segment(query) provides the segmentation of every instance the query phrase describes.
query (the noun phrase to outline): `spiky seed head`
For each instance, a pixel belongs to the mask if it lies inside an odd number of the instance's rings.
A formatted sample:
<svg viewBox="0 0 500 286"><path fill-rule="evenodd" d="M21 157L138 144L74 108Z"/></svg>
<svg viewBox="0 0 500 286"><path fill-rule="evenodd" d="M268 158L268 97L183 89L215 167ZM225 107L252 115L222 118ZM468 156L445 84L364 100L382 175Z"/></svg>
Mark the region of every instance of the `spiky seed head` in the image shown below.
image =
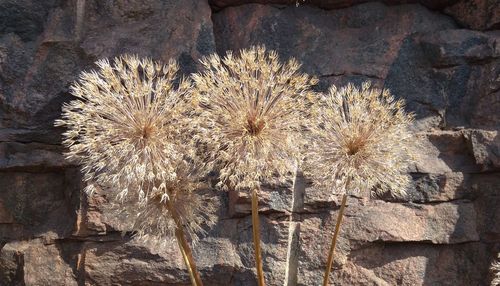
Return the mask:
<svg viewBox="0 0 500 286"><path fill-rule="evenodd" d="M307 100L311 95L310 86L317 81L298 71L300 66L294 58L285 63L281 63L275 51L267 52L264 47L253 47L240 51L238 56L229 51L223 59L216 55L201 60L205 70L201 73L193 75L195 86L195 93L200 101L202 129L206 131L199 139L207 147L208 161L214 162L220 172L219 186L225 188L243 189L256 188L264 181L285 180L289 177L301 154L301 148L304 143L302 132L307 110Z"/></svg>
<svg viewBox="0 0 500 286"><path fill-rule="evenodd" d="M490 269L493 275L493 279L491 283L491 286L499 286L500 284L500 252L498 255L498 260L494 262L492 264Z"/></svg>
<svg viewBox="0 0 500 286"><path fill-rule="evenodd" d="M107 194L108 204L105 205L104 212L107 218L117 222L122 229L129 229L135 231L135 237L146 242L160 245L171 242L175 237L175 232L178 226L174 220L172 211L175 211L178 218L181 224L193 243L198 240L198 236L204 233L202 225L212 225L214 221L212 213L210 199L200 193L207 187L200 175L194 175L193 167L191 163L177 165L177 174L176 179L166 182L164 188L156 188L150 192L148 199L138 203L135 199L130 197L120 198L119 192L110 188Z"/></svg>
<svg viewBox="0 0 500 286"><path fill-rule="evenodd" d="M312 144L308 149L305 170L307 175L311 177L317 186L339 193L355 193L360 191L367 192L375 191L381 193L389 192L395 196L403 195L410 179L406 172L409 165L412 161L412 153L413 136L409 129L413 120L413 115L404 112L404 102L393 97L387 89L374 88L367 82L358 88L351 84L339 89L334 86L330 88L329 92L319 99L312 110L313 115L309 126Z"/></svg>
<svg viewBox="0 0 500 286"><path fill-rule="evenodd" d="M176 180L176 162L181 162L186 154L193 151L185 139L188 135L189 117L185 115L190 112L192 104L188 99L191 83L182 79L178 84L174 84L178 66L174 60L165 65L146 59L140 59L136 56L125 55L115 58L111 63L106 59L97 62L98 71L82 72L79 81L71 86L71 92L77 99L65 104L62 109L62 118L56 121L55 125L66 127L63 144L68 147L66 157L81 164L85 180L94 182L103 187L110 186L119 190L122 197L130 193L144 199L153 188L160 188L156 192L166 191L161 182ZM89 184L87 191L92 191L93 184Z"/></svg>

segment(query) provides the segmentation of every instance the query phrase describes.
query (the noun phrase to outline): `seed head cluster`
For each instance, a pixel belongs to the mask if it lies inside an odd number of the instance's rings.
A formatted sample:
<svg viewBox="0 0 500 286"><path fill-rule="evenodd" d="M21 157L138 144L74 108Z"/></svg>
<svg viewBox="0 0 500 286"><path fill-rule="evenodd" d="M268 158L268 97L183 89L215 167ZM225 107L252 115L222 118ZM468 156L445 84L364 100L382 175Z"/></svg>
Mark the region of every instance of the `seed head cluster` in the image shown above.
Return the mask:
<svg viewBox="0 0 500 286"><path fill-rule="evenodd" d="M313 107L310 125L311 144L306 161L306 171L318 186L339 193L355 193L361 191L375 191L381 193L389 192L395 196L402 195L411 178L404 174L412 160L409 147L412 142L412 136L409 129L413 116L405 113L403 101L397 100L386 90L371 87L370 83L364 83L360 89L351 84L339 89L333 86L325 96Z"/></svg>
<svg viewBox="0 0 500 286"><path fill-rule="evenodd" d="M173 237L181 224L194 240L202 230L201 225L213 221L206 210L210 208L203 196L198 195L208 169L219 171L219 186L223 189L247 190L260 187L262 183L281 182L291 178L298 164L306 156L306 172L318 186L344 193L353 193L361 190L402 193L410 179L403 174L411 161L410 148L412 137L408 129L413 117L405 113L402 101L394 99L387 90L376 89L365 83L360 89L350 84L340 89L333 86L323 98L309 89L318 81L299 71L300 66L294 58L282 64L275 51L266 51L264 47L252 47L235 54L228 52L224 58L214 55L202 59L203 71L192 76L193 82L175 78L179 68L175 61L170 61L167 65L129 55L97 62L98 70L82 73L79 81L70 88L76 99L63 106L62 118L56 121L56 126L66 127L63 144L67 147L66 157L80 164L90 193L95 185L107 191L109 215L122 218L142 239L158 241L165 237Z"/></svg>
<svg viewBox="0 0 500 286"><path fill-rule="evenodd" d="M172 181L168 181L164 188L157 188L149 194L148 199L139 202L131 197L120 199L117 191L110 188L108 191L108 203L105 208L105 212L109 218L121 220L121 228L135 230L135 238L154 244L158 243L162 244L169 243L165 238L174 238L177 227L175 220L177 218L193 242L197 241L199 235L204 233L202 225L211 225L213 222L213 218L208 210L211 201L206 197L200 194L200 190L206 187L206 183L200 180L201 176L193 175L193 168L186 164L182 165L178 165L176 170L177 174L176 179Z"/></svg>
<svg viewBox="0 0 500 286"><path fill-rule="evenodd" d="M107 60L97 61L98 71L82 72L79 81L72 86L71 90L73 95L78 98L63 106L62 119L56 121L56 126L66 127L63 144L68 147L67 158L81 164L85 180L94 182L103 187L110 186L118 190L122 199L128 195L138 196L140 200L147 199L150 192L157 193L166 191L166 182L177 180L176 168L192 150L185 142L189 134L189 115L192 103L188 100L191 83L182 79L175 87L174 80L179 67L173 60L166 65L147 59L140 59L135 56L123 56L114 59L111 63ZM88 191L92 191L93 184L89 184Z"/></svg>
<svg viewBox="0 0 500 286"><path fill-rule="evenodd" d="M492 264L490 269L492 272L494 276L492 282L491 281L491 286L499 286L500 284L500 254L498 254L498 260Z"/></svg>
<svg viewBox="0 0 500 286"><path fill-rule="evenodd" d="M239 56L229 52L223 59L215 54L201 61L206 70L193 76L196 95L201 108L200 119L202 133L199 138L202 145L207 147L207 158L220 172L220 186L224 188L241 189L258 188L263 181L285 180L290 177L301 155L302 148L304 144L303 129L307 111L307 99L311 97L310 86L317 81L298 71L300 66L296 60L292 59L285 63L281 63L275 51L267 52L262 46L240 51Z"/></svg>

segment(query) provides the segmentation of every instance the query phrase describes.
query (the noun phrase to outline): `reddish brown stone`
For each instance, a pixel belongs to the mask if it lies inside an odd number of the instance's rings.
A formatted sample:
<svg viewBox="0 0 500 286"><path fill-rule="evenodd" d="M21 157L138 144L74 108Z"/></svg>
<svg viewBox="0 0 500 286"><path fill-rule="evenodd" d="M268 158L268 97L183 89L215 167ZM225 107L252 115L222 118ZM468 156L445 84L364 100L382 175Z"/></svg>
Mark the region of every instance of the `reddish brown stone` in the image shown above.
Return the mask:
<svg viewBox="0 0 500 286"><path fill-rule="evenodd" d="M263 186L258 196L259 212L264 213L269 213L278 212L287 213L291 212L293 191L291 190L291 186ZM229 191L228 193L229 199L230 215L234 217L248 215L251 213L251 195L250 191Z"/></svg>
<svg viewBox="0 0 500 286"><path fill-rule="evenodd" d="M498 109L498 94L499 54L495 44L498 38L495 34L477 32L465 30L443 30L422 35L418 34L407 38L401 48L397 57L391 67L385 83L395 96L403 98L407 101L407 109L416 113L416 127L420 130L447 128L470 128L493 129L498 128L498 112L492 111Z"/></svg>
<svg viewBox="0 0 500 286"><path fill-rule="evenodd" d="M14 219L12 215L10 210L8 209L7 208L4 203L3 200L0 200L0 223L5 224L7 224L14 223Z"/></svg>
<svg viewBox="0 0 500 286"><path fill-rule="evenodd" d="M9 259L13 264L11 269L16 270L7 279L1 282L8 282L13 283L7 285L66 285L77 286L77 273L75 269L74 261L65 253L65 247L61 245L49 244L44 244L41 240L35 239L30 241L24 241L8 243L2 248L2 252L0 256L0 260ZM0 268L8 266L8 264L2 264Z"/></svg>
<svg viewBox="0 0 500 286"><path fill-rule="evenodd" d="M65 159L62 153L63 149L59 146L39 144L37 143L26 143L28 144L13 142L7 142L1 143L0 141L0 170L7 171L35 171L60 169L72 166L72 164Z"/></svg>
<svg viewBox="0 0 500 286"><path fill-rule="evenodd" d="M417 244L388 244L381 243L351 252L350 257L353 263L348 263L340 269L336 269L331 276L336 285L454 285L462 286L473 285L487 285L487 277L488 261L492 258L492 254L484 244L478 243L473 243L462 245L454 245L439 247L430 245L424 246ZM320 271L311 271L315 274L319 275ZM462 275L465 271L469 275ZM301 285L311 285L305 283Z"/></svg>
<svg viewBox="0 0 500 286"><path fill-rule="evenodd" d="M450 269L475 269L481 273L487 273L482 267L487 264L488 248L478 242L479 238L476 232L474 208L472 204L459 205L447 203L430 206L404 207L396 203L393 207L381 202L359 205L351 198L342 227L336 250L331 282L336 285L425 285L426 281L443 281L443 275L458 285L481 284L485 277L480 274L468 277L462 282L460 275ZM334 212L332 216L305 216L300 225L300 243L298 271L298 285L313 285L322 280L328 251L336 218L338 212ZM459 257L472 256L479 265L474 265ZM435 267L440 273L427 273L428 267ZM468 237L471 232L475 236ZM413 254L421 251L421 255ZM452 216L455 221L449 221ZM449 242L455 246L448 246Z"/></svg>
<svg viewBox="0 0 500 286"><path fill-rule="evenodd" d="M94 0L85 2L84 12L84 18L81 29L82 46L86 54L91 55L96 58L111 57L123 53L131 53L162 60L166 62L171 58L179 60L181 67L186 74L195 71L198 66L198 59L215 51L215 44L213 39L210 6L204 1L180 1L168 2L156 0L140 1L128 1L124 0L116 1L112 4Z"/></svg>
<svg viewBox="0 0 500 286"><path fill-rule="evenodd" d="M498 131L484 131L478 130L470 132L470 139L475 160L477 164L482 166L482 170L491 170L500 169L500 137Z"/></svg>
<svg viewBox="0 0 500 286"><path fill-rule="evenodd" d="M453 16L456 21L468 28L479 30L488 30L500 28L500 6L496 0L459 0L457 3L446 8L445 12Z"/></svg>
<svg viewBox="0 0 500 286"><path fill-rule="evenodd" d="M300 1L298 8L292 0L251 1L269 4L244 4L237 0L213 0L212 8L225 7L212 12L207 1L118 0L114 1L2 0L0 8L0 285L189 285L188 276L174 240L161 247L132 240L130 222L109 218L106 208L106 193L89 196L82 194L81 175L74 165L64 160L60 143L63 130L52 127L63 103L71 100L68 87L82 70L92 69L94 60L127 52L165 61L171 57L178 59L184 74L199 70L198 58L216 51L222 53L260 43L278 51L282 59L296 57L303 65L302 70L320 77L319 91L331 84L343 85L371 80L375 86L389 88L395 96L407 100L407 110L416 113L415 129L422 141L415 166L410 170L414 179L406 198L371 201L367 198L351 197L339 240L331 281L332 285L486 285L488 266L498 251L500 236L498 143L500 72L498 42L498 6L489 0L387 1L360 4L363 0ZM300 174L292 191L291 182L282 186L264 185L259 198L263 259L267 285L315 285L320 284L340 198L317 189ZM206 232L192 248L205 285L256 285L256 278L248 193L212 192L216 202L205 205L205 211L214 213L217 224L203 227ZM483 32L468 30L462 27L480 28ZM399 5L403 2L421 3Z"/></svg>
<svg viewBox="0 0 500 286"><path fill-rule="evenodd" d="M35 236L49 239L65 237L70 233L73 227L73 223L74 213L73 209L75 206L71 198L66 195L65 174L57 173L34 174L30 173L10 173L0 173L0 187L1 185L0 199L3 205L3 212L7 214L11 222L2 225L7 229L0 232L0 239L5 240L18 239Z"/></svg>
<svg viewBox="0 0 500 286"><path fill-rule="evenodd" d="M315 6L324 9L336 9L348 7L368 2L371 2L368 0L210 0L209 2L217 9L226 8L224 7L234 6L252 3L267 4L271 4L292 5L299 7L306 5L309 6ZM411 0L384 0L383 2L390 5L394 5L412 3L420 3L432 9L441 9L458 1L456 0Z"/></svg>
<svg viewBox="0 0 500 286"><path fill-rule="evenodd" d="M414 175L414 179L412 187L408 191L407 189L408 200L421 203L428 202L443 202L452 200L474 198L473 190L470 189L470 175L459 172L453 172L455 173L433 174L418 174Z"/></svg>
<svg viewBox="0 0 500 286"><path fill-rule="evenodd" d="M415 140L416 144L415 149L416 154L414 157L415 165L410 171L418 173L443 174L454 172L475 172L479 170L472 155L469 151L468 141L465 133L461 131L447 131L443 132L420 133L416 135Z"/></svg>
<svg viewBox="0 0 500 286"><path fill-rule="evenodd" d="M77 213L76 225L73 235L78 236L86 236L93 235L106 234L107 229L107 225L104 221L102 213L100 207L102 207L106 202L101 193L95 193L91 195L86 193L82 192L80 198L80 207Z"/></svg>
<svg viewBox="0 0 500 286"><path fill-rule="evenodd" d="M23 276L23 261L22 253L15 247L19 244L6 244L2 246L0 253L0 281L6 284L11 285L22 285L24 277Z"/></svg>
<svg viewBox="0 0 500 286"><path fill-rule="evenodd" d="M412 33L438 30L455 27L449 18L437 15L418 5L406 5L389 7L379 3L368 3L344 9L327 11L309 7L302 7L298 9L291 7L280 9L265 5L253 4L227 8L214 15L214 29L218 52L222 53L228 50L237 50L257 44L265 44L268 48L277 50L283 59L294 57L300 59L303 64L303 70L321 77L358 77L366 79L384 79L398 52L404 38Z"/></svg>

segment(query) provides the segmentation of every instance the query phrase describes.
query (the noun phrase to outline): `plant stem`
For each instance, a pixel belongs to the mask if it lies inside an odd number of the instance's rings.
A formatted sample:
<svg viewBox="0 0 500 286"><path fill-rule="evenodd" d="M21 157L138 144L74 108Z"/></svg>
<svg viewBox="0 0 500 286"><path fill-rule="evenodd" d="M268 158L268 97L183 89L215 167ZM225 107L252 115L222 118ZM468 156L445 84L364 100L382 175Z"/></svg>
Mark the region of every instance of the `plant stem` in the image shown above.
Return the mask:
<svg viewBox="0 0 500 286"><path fill-rule="evenodd" d="M189 261L189 259L185 251L184 252L183 244L180 242L182 241L181 234L179 234L176 230L176 236L179 248L183 257L185 263L188 269L189 274L191 282L192 285L195 286L197 285L194 273Z"/></svg>
<svg viewBox="0 0 500 286"><path fill-rule="evenodd" d="M252 219L253 233L253 237L255 252L255 258L256 266L258 281L258 286L265 286L263 270L262 262L262 258L260 244L260 228L259 224L258 205L258 201L257 190L253 188L252 193Z"/></svg>
<svg viewBox="0 0 500 286"><path fill-rule="evenodd" d="M195 261L192 255L192 253L183 230L183 226L181 222L180 218L173 205L170 199L167 199L166 202L169 210L176 225L176 229L175 233L178 243L189 273L192 285L195 286L203 286L201 279L196 267Z"/></svg>
<svg viewBox="0 0 500 286"><path fill-rule="evenodd" d="M347 196L345 193L342 198L342 201L338 216L332 241L330 249L326 268L323 282L323 286L327 286L329 282L329 275L333 264L334 252L336 246L337 238L339 233L345 207L346 206Z"/></svg>

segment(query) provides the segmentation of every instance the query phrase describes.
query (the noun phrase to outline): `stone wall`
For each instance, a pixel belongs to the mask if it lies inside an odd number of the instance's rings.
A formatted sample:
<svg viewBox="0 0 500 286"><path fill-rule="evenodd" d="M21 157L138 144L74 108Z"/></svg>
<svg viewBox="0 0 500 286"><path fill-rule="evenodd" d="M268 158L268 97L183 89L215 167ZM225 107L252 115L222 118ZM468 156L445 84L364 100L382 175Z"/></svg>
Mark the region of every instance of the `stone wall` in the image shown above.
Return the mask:
<svg viewBox="0 0 500 286"><path fill-rule="evenodd" d="M189 285L189 279L175 244L165 247L144 244L131 238L131 234L103 216L100 210L106 199L101 195L89 197L81 193L83 184L77 167L63 160L60 129L52 128L53 120L59 116L62 103L71 100L68 87L81 71L91 69L95 60L127 52L166 61L172 57L178 59L185 74L197 71L200 56L262 44L278 51L283 58L295 57L304 63L302 70L320 77L319 90L325 90L329 84L360 83L369 79L377 86L390 88L394 95L408 100L408 110L416 113L415 130L424 143L412 172L414 184L405 200L350 197L332 276L335 285L487 285L490 280L488 267L500 249L500 8L497 0L387 0L379 3L362 0L298 0L278 0L272 1L214 0L210 3L197 0L173 1L151 0L0 0L0 285ZM266 188L261 201L264 269L268 285L319 285L340 199L317 191L299 174L297 184ZM255 285L249 199L245 193L219 193L211 191L218 221L193 249L206 285Z"/></svg>

